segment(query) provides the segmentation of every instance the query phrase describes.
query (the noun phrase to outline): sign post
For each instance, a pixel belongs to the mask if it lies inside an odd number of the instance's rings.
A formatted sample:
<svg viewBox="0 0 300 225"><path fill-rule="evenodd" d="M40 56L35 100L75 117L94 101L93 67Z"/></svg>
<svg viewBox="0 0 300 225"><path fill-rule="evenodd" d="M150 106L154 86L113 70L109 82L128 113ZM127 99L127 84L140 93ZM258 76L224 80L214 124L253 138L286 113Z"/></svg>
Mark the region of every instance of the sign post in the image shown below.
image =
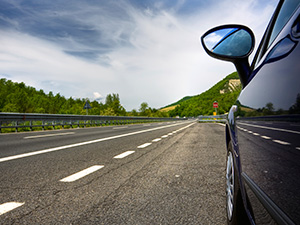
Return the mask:
<svg viewBox="0 0 300 225"><path fill-rule="evenodd" d="M86 102L83 108L84 109L86 109L86 113L88 116L88 109L91 109L92 108L89 103L87 99Z"/></svg>
<svg viewBox="0 0 300 225"><path fill-rule="evenodd" d="M218 103L219 102L215 101L213 103L213 108L215 108L215 112L213 112L213 115L216 116L217 114ZM215 119L216 121L216 118Z"/></svg>

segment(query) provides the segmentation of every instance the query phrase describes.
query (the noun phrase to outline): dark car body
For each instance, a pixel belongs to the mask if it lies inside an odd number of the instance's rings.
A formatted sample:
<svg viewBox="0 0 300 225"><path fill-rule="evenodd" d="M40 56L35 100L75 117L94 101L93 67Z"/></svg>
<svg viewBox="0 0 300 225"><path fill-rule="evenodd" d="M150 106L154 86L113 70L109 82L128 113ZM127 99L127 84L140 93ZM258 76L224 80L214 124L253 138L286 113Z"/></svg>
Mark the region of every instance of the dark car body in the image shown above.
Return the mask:
<svg viewBox="0 0 300 225"><path fill-rule="evenodd" d="M217 58L234 62L240 75L244 81L243 88L235 104L229 112L226 127L226 138L228 149L227 167L227 195L231 193L230 186L234 186L233 205L227 198L227 210L231 208L232 212L228 214L228 224L300 224L300 43L300 1L287 0L280 1L263 37L252 63L244 70L238 67L244 66L242 61L248 60L248 55L237 59L230 57L214 55L213 50L205 49L209 54ZM235 178L233 183L229 181L230 174ZM233 173L228 172L231 171L231 159Z"/></svg>

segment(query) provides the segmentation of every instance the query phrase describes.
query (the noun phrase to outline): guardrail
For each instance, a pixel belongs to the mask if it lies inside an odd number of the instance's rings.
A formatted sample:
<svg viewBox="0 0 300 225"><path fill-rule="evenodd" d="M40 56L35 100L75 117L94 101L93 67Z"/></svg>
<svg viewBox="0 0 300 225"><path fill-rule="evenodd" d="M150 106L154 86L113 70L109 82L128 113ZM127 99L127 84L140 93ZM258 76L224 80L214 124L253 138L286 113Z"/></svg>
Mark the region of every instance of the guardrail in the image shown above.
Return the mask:
<svg viewBox="0 0 300 225"><path fill-rule="evenodd" d="M55 129L58 127L63 129L67 127L69 128L80 127L93 126L116 125L126 124L155 122L166 121L173 121L186 120L183 118L176 118L138 117L116 116L105 116L83 115L78 115L56 114L45 114L23 113L0 113L0 133L5 129L14 129L17 133L19 129L23 128L27 129L31 131L36 127L41 127L43 131L46 127L48 130L50 126L50 128Z"/></svg>
<svg viewBox="0 0 300 225"><path fill-rule="evenodd" d="M222 114L224 115L208 116L199 116L198 119L199 122L226 122L227 114Z"/></svg>

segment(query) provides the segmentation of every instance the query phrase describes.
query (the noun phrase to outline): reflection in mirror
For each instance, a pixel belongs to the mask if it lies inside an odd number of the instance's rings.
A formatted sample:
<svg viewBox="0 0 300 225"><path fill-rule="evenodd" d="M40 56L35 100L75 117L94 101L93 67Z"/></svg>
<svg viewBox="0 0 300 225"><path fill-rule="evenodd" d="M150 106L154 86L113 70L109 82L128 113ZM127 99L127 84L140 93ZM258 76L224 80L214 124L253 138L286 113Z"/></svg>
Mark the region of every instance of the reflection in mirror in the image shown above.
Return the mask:
<svg viewBox="0 0 300 225"><path fill-rule="evenodd" d="M246 56L252 49L252 38L250 34L245 30L240 28L226 28L218 30L217 30L211 33L204 37L204 42L207 48L213 53L225 56L235 57L239 57Z"/></svg>

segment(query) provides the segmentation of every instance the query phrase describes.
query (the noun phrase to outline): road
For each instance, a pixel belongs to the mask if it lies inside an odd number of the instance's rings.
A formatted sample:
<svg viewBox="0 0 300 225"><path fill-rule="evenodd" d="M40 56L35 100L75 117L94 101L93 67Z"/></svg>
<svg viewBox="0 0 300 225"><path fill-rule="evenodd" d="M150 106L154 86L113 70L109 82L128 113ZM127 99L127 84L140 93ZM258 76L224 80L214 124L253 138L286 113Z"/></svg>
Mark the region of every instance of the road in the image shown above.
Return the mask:
<svg viewBox="0 0 300 225"><path fill-rule="evenodd" d="M199 124L194 121L185 122L148 124L78 129L10 134L0 134L0 224L222 224L226 224L225 195L225 166L226 158L224 130L224 126L214 123Z"/></svg>

